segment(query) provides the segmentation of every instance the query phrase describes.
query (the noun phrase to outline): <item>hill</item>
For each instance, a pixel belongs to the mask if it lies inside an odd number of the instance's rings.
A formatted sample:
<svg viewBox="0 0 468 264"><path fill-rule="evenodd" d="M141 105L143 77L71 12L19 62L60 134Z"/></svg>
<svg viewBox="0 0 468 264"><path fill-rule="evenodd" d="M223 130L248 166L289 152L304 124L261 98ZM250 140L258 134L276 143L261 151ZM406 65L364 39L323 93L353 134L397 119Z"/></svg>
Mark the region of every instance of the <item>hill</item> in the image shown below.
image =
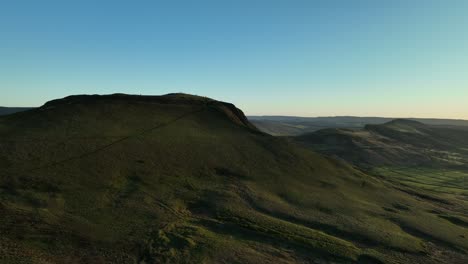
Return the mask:
<svg viewBox="0 0 468 264"><path fill-rule="evenodd" d="M282 138L276 138L258 131L234 105L202 97L180 94L161 96L134 96L117 94L105 96L73 96L49 102L40 108L0 117L0 263L355 263L466 263L468 250L467 205L460 201L409 189L366 174L343 162L324 157Z"/></svg>
<svg viewBox="0 0 468 264"><path fill-rule="evenodd" d="M13 114L14 113L28 110L33 108L25 107L1 107L0 105L0 116L3 115Z"/></svg>
<svg viewBox="0 0 468 264"><path fill-rule="evenodd" d="M451 126L431 126L410 120L394 120L382 125L368 125L361 129L326 129L296 137L295 140L307 147L323 154L345 160L370 173L378 175L395 182L416 188L420 188L441 193L455 195L454 197L464 201L468 199L468 130L463 127Z"/></svg>
<svg viewBox="0 0 468 264"><path fill-rule="evenodd" d="M283 116L248 116L249 120L262 131L269 134L277 136L295 136L328 128L346 128L351 129L362 128L366 125L371 124L382 124L394 120L394 118L370 117L337 116L335 117L305 117ZM409 120L417 121L428 125L441 126L458 126L468 128L468 120L444 119L416 118L410 118Z"/></svg>
<svg viewBox="0 0 468 264"><path fill-rule="evenodd" d="M456 127L429 126L419 122L410 120L399 119L380 125L367 125L362 129L325 129L295 137L296 140L319 152L336 156L362 167L370 166L370 167L383 165L418 166L424 165L429 166L465 166L468 162L468 130Z"/></svg>

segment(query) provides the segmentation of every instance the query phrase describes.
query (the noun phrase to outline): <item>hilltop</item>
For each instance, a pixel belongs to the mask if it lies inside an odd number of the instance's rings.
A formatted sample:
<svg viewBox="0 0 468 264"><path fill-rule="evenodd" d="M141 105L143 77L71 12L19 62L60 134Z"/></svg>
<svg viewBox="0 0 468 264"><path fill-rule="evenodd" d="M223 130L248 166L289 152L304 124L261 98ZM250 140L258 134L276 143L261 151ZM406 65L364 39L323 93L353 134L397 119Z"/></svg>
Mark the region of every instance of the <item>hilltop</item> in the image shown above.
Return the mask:
<svg viewBox="0 0 468 264"><path fill-rule="evenodd" d="M459 201L415 191L369 175L345 162L325 157L282 138L277 138L258 131L234 105L202 97L180 94L160 96L136 96L118 94L105 96L93 95L72 96L49 102L39 108L0 117L0 263L332 263L464 263L468 260L466 205Z"/></svg>

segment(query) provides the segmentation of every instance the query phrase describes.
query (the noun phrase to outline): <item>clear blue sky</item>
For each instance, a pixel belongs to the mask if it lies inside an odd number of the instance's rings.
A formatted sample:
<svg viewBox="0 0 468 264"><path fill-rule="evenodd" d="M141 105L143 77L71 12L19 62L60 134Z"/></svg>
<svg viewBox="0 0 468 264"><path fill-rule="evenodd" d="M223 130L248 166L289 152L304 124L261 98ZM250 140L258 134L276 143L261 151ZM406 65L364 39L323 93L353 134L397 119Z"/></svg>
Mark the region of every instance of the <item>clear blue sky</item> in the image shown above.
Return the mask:
<svg viewBox="0 0 468 264"><path fill-rule="evenodd" d="M122 1L13 0L0 2L0 106L39 106L48 100L72 94L103 94L119 92L135 94L161 94L173 92L183 92L202 95L234 103L248 114L317 116L340 115L468 118L468 1L410 0L374 1L332 0L324 1L302 0L213 0Z"/></svg>

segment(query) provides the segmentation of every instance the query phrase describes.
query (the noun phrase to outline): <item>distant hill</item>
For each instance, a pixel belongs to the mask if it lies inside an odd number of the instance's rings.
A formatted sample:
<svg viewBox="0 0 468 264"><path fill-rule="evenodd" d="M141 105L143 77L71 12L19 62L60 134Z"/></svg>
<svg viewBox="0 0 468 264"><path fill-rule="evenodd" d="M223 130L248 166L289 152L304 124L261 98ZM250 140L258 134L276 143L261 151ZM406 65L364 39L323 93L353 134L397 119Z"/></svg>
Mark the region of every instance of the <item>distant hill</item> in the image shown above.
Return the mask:
<svg viewBox="0 0 468 264"><path fill-rule="evenodd" d="M428 191L457 199L466 203L468 199L468 128L463 126L433 126L410 120L397 119L381 125L367 125L363 128L351 129L343 129L339 128L327 129L301 135L292 138L298 143L310 149L332 157L344 160L365 171L370 174L380 177L391 182L409 187L413 190L423 190Z"/></svg>
<svg viewBox="0 0 468 264"><path fill-rule="evenodd" d="M402 165L461 166L466 166L468 162L468 130L463 127L449 126L431 126L413 120L397 119L381 125L367 125L361 129L344 129L338 128L321 130L297 136L296 140L316 151L326 154L336 156L354 164L371 167L385 165Z"/></svg>
<svg viewBox="0 0 468 264"><path fill-rule="evenodd" d="M6 115L14 113L28 110L33 108L27 107L1 107L0 105L0 116L2 115Z"/></svg>
<svg viewBox="0 0 468 264"><path fill-rule="evenodd" d="M234 105L202 97L183 94L171 94L163 96L135 96L119 94L102 96L73 96L49 102L39 108L0 117L0 263L310 263L466 263L468 259L467 205L463 201L398 185L367 174L346 163L320 155L284 138L277 138L258 131Z"/></svg>
<svg viewBox="0 0 468 264"><path fill-rule="evenodd" d="M348 116L326 117L304 117L282 116L248 116L250 121L261 130L272 135L281 136L293 136L328 128L361 128L368 124L382 124L394 120L394 118L370 117L356 117ZM468 120L444 119L436 119L410 118L407 120L412 120L431 125L456 126L463 126L468 127Z"/></svg>

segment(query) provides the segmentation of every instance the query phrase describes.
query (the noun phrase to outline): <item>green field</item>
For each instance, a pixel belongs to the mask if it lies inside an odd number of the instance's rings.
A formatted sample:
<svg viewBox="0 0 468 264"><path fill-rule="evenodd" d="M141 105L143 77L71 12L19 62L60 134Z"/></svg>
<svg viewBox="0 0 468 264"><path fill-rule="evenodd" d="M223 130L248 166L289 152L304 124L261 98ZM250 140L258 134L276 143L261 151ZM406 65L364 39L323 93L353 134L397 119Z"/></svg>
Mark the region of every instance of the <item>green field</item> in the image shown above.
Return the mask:
<svg viewBox="0 0 468 264"><path fill-rule="evenodd" d="M436 192L453 194L465 196L468 196L468 171L444 169L420 168L390 167L381 167L374 169L374 172L385 177L390 180L399 182L409 186L416 187Z"/></svg>

